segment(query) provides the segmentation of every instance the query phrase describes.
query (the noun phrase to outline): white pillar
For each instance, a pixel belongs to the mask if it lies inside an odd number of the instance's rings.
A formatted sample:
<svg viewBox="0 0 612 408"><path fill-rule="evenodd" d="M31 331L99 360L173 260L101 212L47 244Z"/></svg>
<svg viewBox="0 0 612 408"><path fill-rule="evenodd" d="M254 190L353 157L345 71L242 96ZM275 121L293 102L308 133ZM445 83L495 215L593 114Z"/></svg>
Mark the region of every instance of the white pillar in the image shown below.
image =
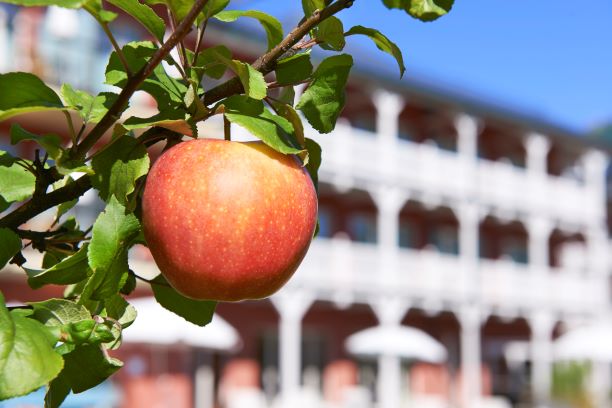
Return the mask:
<svg viewBox="0 0 612 408"><path fill-rule="evenodd" d="M401 360L399 356L393 354L384 353L378 357L377 393L378 395L378 408L397 408L401 406L401 391L402 387L401 370ZM406 302L396 297L384 297L372 301L371 305L378 319L381 326L390 326L399 325L409 306Z"/></svg>
<svg viewBox="0 0 612 408"><path fill-rule="evenodd" d="M479 235L480 209L476 203L469 202L465 202L459 204L456 208L456 213L459 224L459 254L462 270L463 293L467 301L473 301L478 294L479 284L478 268L479 256Z"/></svg>
<svg viewBox="0 0 612 408"><path fill-rule="evenodd" d="M282 399L287 402L296 396L300 389L301 367L301 322L303 317L315 299L312 294L301 290L284 290L275 295L270 298L273 304L276 308L280 316L280 334L279 338L280 348L280 391Z"/></svg>
<svg viewBox="0 0 612 408"><path fill-rule="evenodd" d="M532 391L534 403L536 408L547 407L549 403L552 379L552 333L555 321L552 315L548 311L540 310L533 313L529 320L532 335L531 344L532 380Z"/></svg>
<svg viewBox="0 0 612 408"><path fill-rule="evenodd" d="M528 262L534 273L546 273L549 268L549 238L554 226L553 222L543 216L537 215L527 218L528 242Z"/></svg>
<svg viewBox="0 0 612 408"><path fill-rule="evenodd" d="M547 136L536 133L531 133L526 137L525 144L527 155L526 163L528 171L539 176L545 176L547 173L547 156L550 149L550 142Z"/></svg>
<svg viewBox="0 0 612 408"><path fill-rule="evenodd" d="M377 207L377 242L380 255L380 272L381 284L385 286L395 285L399 270L397 258L399 249L399 215L402 208L409 196L398 188L382 186L372 195Z"/></svg>
<svg viewBox="0 0 612 408"><path fill-rule="evenodd" d="M401 164L398 160L397 150L399 121L399 117L404 105L403 99L399 95L383 90L379 90L373 94L372 100L376 108L377 151L372 154L379 154L377 159L382 179L391 179Z"/></svg>
<svg viewBox="0 0 612 408"><path fill-rule="evenodd" d="M399 120L399 116L404 106L404 101L401 96L385 90L380 90L375 92L372 98L374 104L376 108L376 129L377 133L382 140L389 141L393 141L398 138Z"/></svg>
<svg viewBox="0 0 612 408"><path fill-rule="evenodd" d="M455 119L455 126L457 133L458 141L457 145L459 154L463 157L472 160L476 160L478 153L478 144L479 124L477 119L467 114L461 113Z"/></svg>
<svg viewBox="0 0 612 408"><path fill-rule="evenodd" d="M466 408L477 408L480 404L482 392L481 361L481 325L482 319L481 312L476 304L467 304L461 307L458 316L461 327L460 332L460 347L462 378L462 406Z"/></svg>

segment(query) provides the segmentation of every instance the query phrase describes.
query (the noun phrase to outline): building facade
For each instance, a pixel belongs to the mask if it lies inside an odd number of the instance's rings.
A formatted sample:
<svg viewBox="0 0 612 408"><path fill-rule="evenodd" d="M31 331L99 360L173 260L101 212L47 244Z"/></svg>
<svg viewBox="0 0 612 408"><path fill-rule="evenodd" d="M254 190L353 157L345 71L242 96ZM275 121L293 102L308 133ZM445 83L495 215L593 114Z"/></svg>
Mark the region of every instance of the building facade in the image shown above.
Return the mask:
<svg viewBox="0 0 612 408"><path fill-rule="evenodd" d="M218 305L218 313L240 332L244 348L230 355L184 353L179 345L168 352L172 361L167 370L187 375L178 388L195 396L204 372L193 362L182 366L175 361L196 357L212 373L215 398L186 400L185 405L211 406L216 403L232 406L225 390L230 386L262 390L248 404L275 402L281 406L297 406L296 395L305 405L311 390L323 406L359 406L400 407L427 396L439 406L475 407L502 401L545 406L550 403L554 338L567 328L580 323L605 319L610 311L606 178L608 158L605 148L533 116L500 108L461 94L414 82L393 82L362 69L354 74L347 90L347 106L332 135L319 135L307 126L307 135L318 141L324 150L320 177L319 232L305 260L288 285L268 301ZM103 76L104 56L110 51L99 34L77 11L0 8L0 71L27 70L41 74L51 82L67 81L92 91ZM443 363L425 364L384 349L373 358L350 354L344 344L350 335L371 327L419 327L444 345L448 357ZM12 273L10 278L0 278L0 290L12 291L17 300L32 300L24 281ZM125 384L141 375L158 375L149 351L140 370L128 370L118 378ZM133 253L134 266L152 274L156 268L144 250ZM507 353L511 346L523 346L526 353L521 364L513 366ZM75 211L93 220L97 207L94 199ZM126 363L144 349L127 345ZM30 125L42 130L55 125L51 120ZM127 23L123 29L127 40L135 35ZM223 134L214 124L205 132ZM7 126L0 123L0 134L6 136ZM67 24L50 24L60 18ZM2 147L11 148L6 137ZM136 398L128 406L139 406Z"/></svg>

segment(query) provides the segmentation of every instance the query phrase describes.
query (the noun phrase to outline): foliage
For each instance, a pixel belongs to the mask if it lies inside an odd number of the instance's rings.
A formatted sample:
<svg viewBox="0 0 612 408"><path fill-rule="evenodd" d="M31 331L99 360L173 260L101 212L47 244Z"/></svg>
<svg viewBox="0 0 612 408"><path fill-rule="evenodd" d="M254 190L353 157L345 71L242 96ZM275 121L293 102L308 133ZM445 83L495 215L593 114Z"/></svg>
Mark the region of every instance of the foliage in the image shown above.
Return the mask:
<svg viewBox="0 0 612 408"><path fill-rule="evenodd" d="M99 24L114 48L105 70L105 82L119 90L92 95L67 83L53 89L32 73L16 72L0 74L0 121L18 116L10 131L11 143L36 145L34 157L17 157L0 150L0 268L9 263L22 266L25 259L22 253L28 246L44 254L40 268L22 268L31 289L52 285L65 285L64 297L9 307L0 292L0 400L20 396L47 384L46 407L58 407L71 390L78 393L96 386L123 365L106 352L121 345L121 332L137 317L134 309L123 297L133 292L137 278L150 285L158 303L192 323L202 326L210 322L216 303L188 299L176 292L162 276L147 281L131 271L128 250L136 244L145 244L140 219L142 187L150 166L149 149L159 142L171 147L186 137L198 137L196 124L221 114L225 121L241 127L281 153L299 155L316 185L322 150L314 140L305 137L302 116L320 133L331 133L345 103L344 91L354 59L344 52L347 36L362 35L369 37L379 49L395 58L402 76L405 69L400 49L377 29L359 25L347 30L338 16L356 0L302 0L304 17L286 34L277 18L256 10L229 9L230 0L107 0L112 6L137 22L150 39L118 46L110 24L118 15L99 0L0 0L21 6L55 6L86 10ZM239 59L236 52L223 44L205 47L206 29L211 18L228 26L241 19L255 19L261 26L267 40L267 52L253 62ZM389 8L398 8L423 21L430 21L450 11L453 0L380 0ZM65 134L33 133L18 115L51 110L66 118ZM84 193L93 187L106 206L92 225L80 226L69 212ZM147 93L156 101L158 111L150 117L123 116L136 90ZM23 226L32 218L55 207L55 221L44 231L32 231ZM317 47L333 53L320 60L314 59L312 50ZM177 69L181 78L170 77L162 61ZM307 85L299 100L295 100L294 85ZM218 81L216 86L205 87L206 79ZM367 1L357 1L360 7L368 7Z"/></svg>
<svg viewBox="0 0 612 408"><path fill-rule="evenodd" d="M552 396L556 400L571 404L571 406L581 408L590 408L595 406L588 391L588 380L591 370L591 364L584 362L568 362L564 363L556 363L553 368L552 389Z"/></svg>

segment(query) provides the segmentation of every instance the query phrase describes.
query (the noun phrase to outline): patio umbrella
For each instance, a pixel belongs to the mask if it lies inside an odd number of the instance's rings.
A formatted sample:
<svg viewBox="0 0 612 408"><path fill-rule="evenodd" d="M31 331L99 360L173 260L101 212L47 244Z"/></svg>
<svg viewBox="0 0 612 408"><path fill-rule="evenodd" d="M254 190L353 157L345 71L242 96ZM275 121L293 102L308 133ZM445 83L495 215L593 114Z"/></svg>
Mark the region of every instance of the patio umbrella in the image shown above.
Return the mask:
<svg viewBox="0 0 612 408"><path fill-rule="evenodd" d="M561 336L555 341L553 351L556 360L588 360L596 362L612 362L612 324L606 323L600 323L579 327L569 331Z"/></svg>
<svg viewBox="0 0 612 408"><path fill-rule="evenodd" d="M240 347L241 340L237 331L228 323L215 313L211 322L203 328L189 322L160 306L153 297L129 300L136 309L138 314L133 324L124 331L123 338L124 342L166 345L180 343L192 346L222 351L233 351Z"/></svg>
<svg viewBox="0 0 612 408"><path fill-rule="evenodd" d="M398 325L385 325L366 329L356 333L348 337L345 343L346 349L351 353L356 355L378 357L376 356L387 355L397 356L406 359L412 359L435 363L439 363L445 361L447 357L447 352L444 346L428 334L416 328Z"/></svg>

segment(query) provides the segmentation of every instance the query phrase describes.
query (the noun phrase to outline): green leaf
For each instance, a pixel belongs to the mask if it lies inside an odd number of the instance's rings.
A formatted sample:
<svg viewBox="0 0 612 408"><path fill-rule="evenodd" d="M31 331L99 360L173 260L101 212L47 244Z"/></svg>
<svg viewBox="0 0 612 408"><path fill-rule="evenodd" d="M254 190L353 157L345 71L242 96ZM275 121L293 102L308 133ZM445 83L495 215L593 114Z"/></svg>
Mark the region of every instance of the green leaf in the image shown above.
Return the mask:
<svg viewBox="0 0 612 408"><path fill-rule="evenodd" d="M322 158L322 150L319 144L312 139L306 137L305 141L305 145L308 152L308 160L305 166L310 175L314 185L318 192L318 170L321 164Z"/></svg>
<svg viewBox="0 0 612 408"><path fill-rule="evenodd" d="M101 93L95 97L84 91L74 89L68 84L63 84L61 90L61 94L66 104L77 111L85 123L98 123L106 113L110 107L117 99L118 95L113 93L107 92Z"/></svg>
<svg viewBox="0 0 612 408"><path fill-rule="evenodd" d="M98 218L94 224L92 232L92 238L88 250L89 265L93 272L84 289L81 299L83 301L90 299L100 300L116 294L121 286L122 275L128 273L128 260L127 253L130 243L138 234L140 227L138 220L133 214L125 214L125 209L113 195L109 201L105 210Z"/></svg>
<svg viewBox="0 0 612 408"><path fill-rule="evenodd" d="M62 403L70 392L70 386L67 381L66 377L60 374L54 380L49 383L49 386L45 395L44 404L45 402L45 408L59 408Z"/></svg>
<svg viewBox="0 0 612 408"><path fill-rule="evenodd" d="M182 317L188 321L199 326L204 326L212 320L213 314L217 303L213 301L204 301L191 299L181 295L173 289L162 275L158 275L151 283L151 287L158 303L168 310Z"/></svg>
<svg viewBox="0 0 612 408"><path fill-rule="evenodd" d="M3 296L0 292L0 400L6 399L26 394L46 384L59 374L63 366L63 361L60 355L55 352L53 348L57 340L44 325L37 321L24 316L18 313L10 313L6 307Z"/></svg>
<svg viewBox="0 0 612 408"><path fill-rule="evenodd" d="M100 323L90 317L90 318L79 321L67 323L61 326L62 341L66 344L76 345L93 344L99 345L100 344L114 341L116 337L111 328L111 325L105 322Z"/></svg>
<svg viewBox="0 0 612 408"><path fill-rule="evenodd" d="M13 73L0 74L0 102L0 120L4 120L10 117L23 113L48 110L59 110L64 108L58 95L41 80L33 74L21 72L11 72Z"/></svg>
<svg viewBox="0 0 612 408"><path fill-rule="evenodd" d="M202 21L203 19L207 19L215 15L225 9L229 5L230 0L209 0L204 7L197 20L196 19L198 26Z"/></svg>
<svg viewBox="0 0 612 408"><path fill-rule="evenodd" d="M302 121L299 115L292 106L282 103L274 103L275 108L279 115L288 120L291 124L294 130L295 139L299 146L303 148L305 143L304 130Z"/></svg>
<svg viewBox="0 0 612 408"><path fill-rule="evenodd" d="M83 8L93 16L96 20L102 24L109 23L113 21L117 17L117 13L112 12L104 9L102 2L102 0L86 0L83 5Z"/></svg>
<svg viewBox="0 0 612 408"><path fill-rule="evenodd" d="M265 108L263 102L258 100L248 98L240 95L236 95L226 99L222 103L225 107L225 116L231 122L244 128L256 137L260 138L265 144L282 153L287 154L296 154L300 152L299 146L295 140L293 127L286 119L273 114Z"/></svg>
<svg viewBox="0 0 612 408"><path fill-rule="evenodd" d="M186 113L176 110L165 110L154 115L154 116L147 118L131 117L125 121L122 125L128 130L148 128L155 126L163 127L188 136L192 136L195 135L194 127L186 117Z"/></svg>
<svg viewBox="0 0 612 408"><path fill-rule="evenodd" d="M391 41L379 31L375 29L364 27L359 25L351 28L345 35L348 36L358 34L364 35L372 39L378 48L378 49L391 55L396 59L400 72L400 78L404 75L405 69L403 58L401 51L396 44Z"/></svg>
<svg viewBox="0 0 612 408"><path fill-rule="evenodd" d="M0 195L5 201L9 203L17 201L21 201L32 196L35 188L35 176L29 171L18 164L18 162L32 164L24 160L18 159L3 151L0 151Z"/></svg>
<svg viewBox="0 0 612 408"><path fill-rule="evenodd" d="M87 258L88 244L84 244L76 253L63 259L51 267L45 270L26 269L28 276L28 284L32 289L37 289L47 284L51 284L64 285L77 283L86 278L91 272L89 267Z"/></svg>
<svg viewBox="0 0 612 408"><path fill-rule="evenodd" d="M23 141L34 141L44 149L48 153L51 158L56 159L61 154L61 138L57 135L53 134L37 135L26 130L17 123L12 123L10 130L11 144L15 145L16 144Z"/></svg>
<svg viewBox="0 0 612 408"><path fill-rule="evenodd" d="M220 79L225 73L228 67L224 61L231 60L232 53L226 46L220 45L218 46L208 48L200 52L192 68L198 73L199 80L200 82L204 74L205 75L214 79ZM221 61L217 55L221 55L222 59Z"/></svg>
<svg viewBox="0 0 612 408"><path fill-rule="evenodd" d="M165 71L162 64L156 67L151 75L140 85L139 89L145 91L155 98L160 111L175 109L184 109L183 102L183 96L187 90L187 86L178 80L170 77ZM123 53L132 72L137 72L149 61L153 54L157 51L157 47L149 41L142 42L131 42L125 45L122 49ZM112 52L106 71L106 84L117 86L122 88L127 83L127 74L116 52Z"/></svg>
<svg viewBox="0 0 612 408"><path fill-rule="evenodd" d="M129 14L137 20L161 43L163 39L165 31L165 22L148 6L139 2L138 0L109 0L107 1Z"/></svg>
<svg viewBox="0 0 612 408"><path fill-rule="evenodd" d="M17 5L29 7L42 6L57 6L65 8L80 8L86 2L83 0L2 0L3 3L15 4Z"/></svg>
<svg viewBox="0 0 612 408"><path fill-rule="evenodd" d="M106 202L113 194L124 206L127 201L127 196L134 191L135 183L137 179L147 174L149 167L149 158L145 146L133 137L126 135L113 140L110 145L94 157L92 161L92 167L96 173L91 178L92 186L97 189L101 198Z"/></svg>
<svg viewBox="0 0 612 408"><path fill-rule="evenodd" d="M88 345L84 346L76 347L70 352L64 355L65 367L61 375L68 379L68 382L75 393L79 393L96 386L105 380L124 365L120 360L110 357L104 353L100 346L96 345Z"/></svg>
<svg viewBox="0 0 612 408"><path fill-rule="evenodd" d="M341 51L345 45L344 28L341 20L336 17L331 16L320 23L315 32L315 38L321 42L320 47L327 50Z"/></svg>
<svg viewBox="0 0 612 408"><path fill-rule="evenodd" d="M316 10L321 10L326 7L325 6L325 0L302 0L302 6L304 13L305 16L311 16L314 12Z"/></svg>
<svg viewBox="0 0 612 408"><path fill-rule="evenodd" d="M243 86L245 95L249 96L251 98L260 100L266 97L267 93L267 85L262 73L253 68L250 64L237 60L231 60L218 53L216 53L215 57L233 71L239 78Z"/></svg>
<svg viewBox="0 0 612 408"><path fill-rule="evenodd" d="M286 85L297 84L307 79L311 76L313 68L310 58L310 53L301 53L278 61L275 71L276 73L276 82L281 85Z"/></svg>
<svg viewBox="0 0 612 408"><path fill-rule="evenodd" d="M60 326L74 322L77 322L82 320L91 319L91 315L87 309L81 305L69 300L53 298L45 301L27 303L33 307L34 312L33 317L42 323L47 326Z"/></svg>
<svg viewBox="0 0 612 408"><path fill-rule="evenodd" d="M344 90L353 61L352 56L345 54L333 56L323 60L313 75L313 79L309 86L303 94L296 108L302 111L310 124L317 130L322 133L328 133L332 131L345 103L345 99Z"/></svg>
<svg viewBox="0 0 612 408"><path fill-rule="evenodd" d="M17 234L11 230L7 228L0 228L0 270L20 251L22 247L21 240Z"/></svg>
<svg viewBox="0 0 612 408"><path fill-rule="evenodd" d="M432 21L448 13L453 6L454 0L383 0L384 5L389 8L403 9L413 17L426 22Z"/></svg>
<svg viewBox="0 0 612 408"><path fill-rule="evenodd" d="M115 295L105 299L104 303L105 311L106 315L114 319L121 324L122 328L126 328L130 326L136 318L137 314L136 309L130 304L120 295Z"/></svg>
<svg viewBox="0 0 612 408"><path fill-rule="evenodd" d="M217 13L214 18L224 22L232 22L241 17L249 17L258 20L266 32L268 44L268 50L273 48L283 40L283 31L281 23L277 19L270 15L260 11L254 10L229 10Z"/></svg>

